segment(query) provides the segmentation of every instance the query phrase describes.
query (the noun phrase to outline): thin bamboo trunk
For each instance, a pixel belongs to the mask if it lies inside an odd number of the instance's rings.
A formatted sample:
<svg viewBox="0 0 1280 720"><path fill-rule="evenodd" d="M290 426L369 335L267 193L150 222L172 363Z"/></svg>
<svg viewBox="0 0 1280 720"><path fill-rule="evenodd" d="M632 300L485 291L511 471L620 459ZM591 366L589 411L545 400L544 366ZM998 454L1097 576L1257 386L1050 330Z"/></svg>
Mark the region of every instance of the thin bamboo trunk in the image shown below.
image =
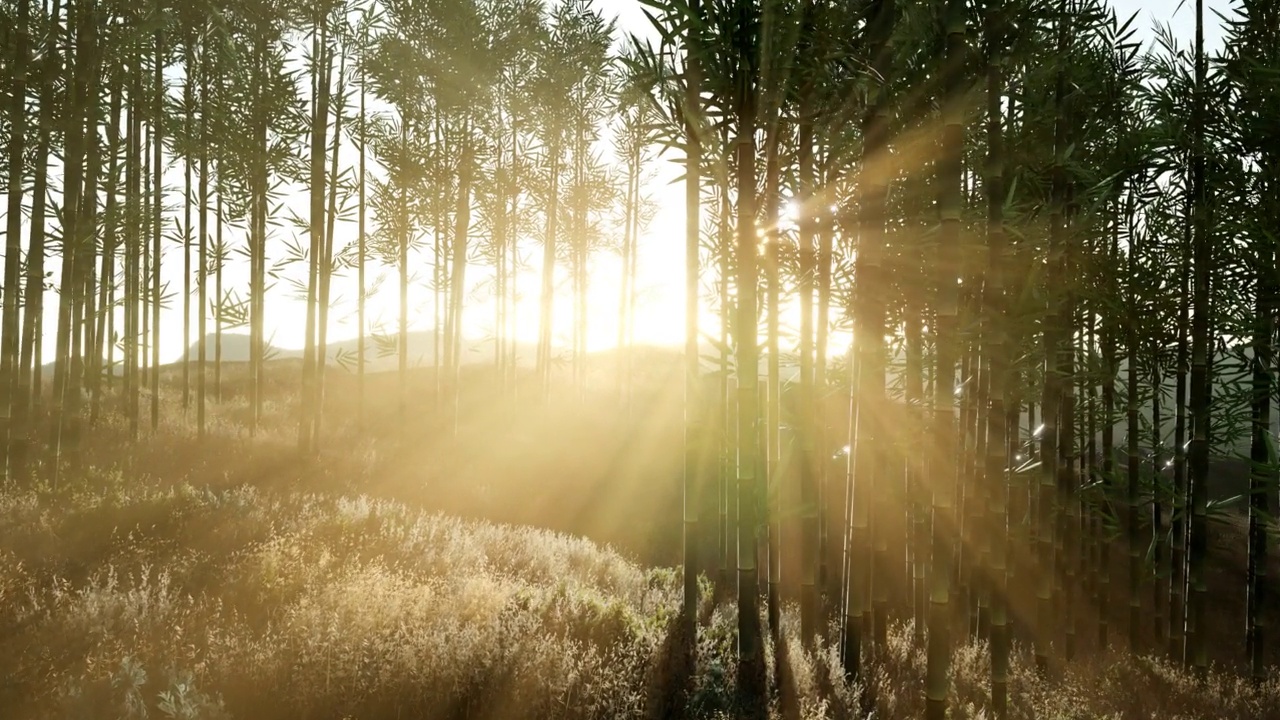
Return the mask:
<svg viewBox="0 0 1280 720"><path fill-rule="evenodd" d="M768 533L769 551L767 611L769 629L775 644L781 636L781 500L784 484L789 477L789 465L782 465L782 417L779 332L780 328L780 231L778 226L780 198L780 170L779 151L781 129L776 118L771 117L766 133L764 211L766 252L764 257L766 282L766 326L767 386L765 455L767 459L766 480L768 487Z"/></svg>
<svg viewBox="0 0 1280 720"><path fill-rule="evenodd" d="M730 327L732 323L730 296L730 258L733 244L728 170L727 166L721 180L719 214L717 219L719 246L720 369L719 425L721 436L721 462L717 488L718 540L719 585L721 593L731 596L730 589L735 586L734 575L736 564L734 533L730 515L732 485L730 479L734 474L736 449L736 433L732 424L734 402L729 383L730 363Z"/></svg>
<svg viewBox="0 0 1280 720"><path fill-rule="evenodd" d="M320 260L320 270L318 294L318 324L313 436L312 446L319 449L324 418L326 369L328 364L328 337L331 288L334 269L334 254L335 232L338 215L339 164L346 97L346 54L342 54L338 67L337 102L334 106L334 125L329 168L328 193L323 250ZM332 53L331 49L324 82L326 89L331 85Z"/></svg>
<svg viewBox="0 0 1280 720"><path fill-rule="evenodd" d="M21 232L24 191L24 153L26 137L26 111L27 47L29 35L29 0L19 0L16 21L8 122L9 143L8 166L9 187L7 194L3 305L0 323L0 409L4 414L0 434L0 484L18 475L10 470L23 470L10 464L11 448L15 437L25 434L26 426L14 424L16 398L23 390L17 381L17 369L20 358L19 294L21 265Z"/></svg>
<svg viewBox="0 0 1280 720"><path fill-rule="evenodd" d="M467 265L467 253L471 219L471 186L474 175L472 128L468 122L463 128L462 146L460 150L458 170L458 186L454 217L453 252L451 280L452 284L450 307L452 318L452 356L447 360L452 374L450 386L452 431L456 436L460 427L461 356L464 339L462 331L465 302L465 273Z"/></svg>
<svg viewBox="0 0 1280 720"><path fill-rule="evenodd" d="M51 59L45 63L40 85L35 176L33 180L29 242L27 254L22 333L16 394L11 427L18 429L17 437L10 436L10 475L15 477L27 476L34 430L33 418L39 413L42 391L41 365L43 361L41 349L43 335L45 238L49 166L54 105L60 51L57 40L61 33L61 0L53 0L44 47L45 55Z"/></svg>
<svg viewBox="0 0 1280 720"><path fill-rule="evenodd" d="M104 370L110 389L110 379L114 373L113 353L114 343L112 321L114 317L115 264L119 227L118 185L117 181L121 139L119 131L123 104L123 78L113 84L107 128L109 166L107 173L107 191L104 211L103 240L97 314L94 320L96 325L92 367L88 371L91 394L90 422L96 424L101 414ZM99 360L105 355L105 369Z"/></svg>
<svg viewBox="0 0 1280 720"><path fill-rule="evenodd" d="M1189 454L1191 522L1189 536L1189 562L1188 635L1184 662L1202 676L1208 672L1207 635L1208 591L1206 569L1208 521L1208 478L1211 387L1210 358L1214 342L1210 332L1210 285L1213 255L1209 231L1207 193L1205 178L1205 117L1207 65L1204 48L1203 0L1196 0L1195 91L1192 124L1193 155L1192 168L1193 218L1192 331L1192 360L1190 384L1190 408L1192 436Z"/></svg>
<svg viewBox="0 0 1280 720"><path fill-rule="evenodd" d="M183 156L184 178L183 210L184 214L183 233L183 253L184 267L182 289L183 333L182 376L182 408L185 416L190 407L191 292L192 270L192 224L193 182L192 151L188 150ZM183 43L185 52L184 65L185 78L183 84L184 134L186 138L193 138L194 89L193 85L197 80L198 74L193 65L197 52L193 32L189 31Z"/></svg>
<svg viewBox="0 0 1280 720"><path fill-rule="evenodd" d="M1010 544L1006 475L1009 464L1006 394L1009 389L1008 325L1009 317L1005 296L1007 240L1004 233L1005 169L1003 116L1001 104L1006 87L1003 69L1004 33L1001 2L987 4L983 18L986 41L986 136L987 142L986 195L988 216L987 235L988 264L986 274L984 307L987 319L984 348L989 359L989 388L987 396L987 439L985 463L986 481L990 486L988 524L981 529L989 539L990 622L991 704L993 717L999 720L1007 717L1010 649L1007 560Z"/></svg>
<svg viewBox="0 0 1280 720"><path fill-rule="evenodd" d="M1134 188L1128 187L1126 196L1125 208L1126 237L1128 241L1127 262L1127 337L1126 348L1127 378L1126 398L1127 408L1127 445L1128 457L1125 531L1128 556L1128 604L1129 608L1128 641L1130 650L1136 652L1140 649L1141 641L1140 627L1142 607L1139 593L1142 575L1143 547L1140 543L1140 464L1139 437L1138 324L1137 285L1139 281L1138 250L1135 240L1134 215Z"/></svg>
<svg viewBox="0 0 1280 720"><path fill-rule="evenodd" d="M128 422L130 439L136 444L139 436L139 405L141 380L139 372L140 310L140 247L142 236L142 223L140 214L142 178L141 174L143 147L140 112L142 79L135 66L129 96L128 155L126 166L126 228L125 232L124 345L125 364L124 379L125 410Z"/></svg>
<svg viewBox="0 0 1280 720"><path fill-rule="evenodd" d="M1165 635L1167 626L1164 614L1164 607L1168 592L1165 586L1168 576L1165 565L1168 555L1165 548L1163 505L1163 437L1162 433L1163 423L1161 403L1162 385L1160 342L1154 339L1150 344L1151 359L1152 417L1151 421L1152 445L1151 461L1152 465L1151 515L1152 535L1150 546L1154 571L1152 581L1152 604L1151 621L1153 625L1155 647L1164 647L1167 642Z"/></svg>
<svg viewBox="0 0 1280 720"><path fill-rule="evenodd" d="M550 182L544 239L544 249L540 305L539 336L537 365L543 399L550 398L553 327L554 287L559 204L560 147L557 139L553 139L549 144L548 154L550 159Z"/></svg>
<svg viewBox="0 0 1280 720"><path fill-rule="evenodd" d="M955 375L960 348L959 305L957 278L961 268L963 163L965 135L963 99L967 20L964 0L948 0L943 16L946 52L943 80L941 151L936 169L940 228L937 253L935 304L936 377L934 383L934 451L938 461L933 464L934 483L930 604L925 688L927 720L945 719L950 679L951 643L950 620L950 576L958 527L952 497L958 467L952 461L960 447L954 412Z"/></svg>
<svg viewBox="0 0 1280 720"><path fill-rule="evenodd" d="M1183 656L1186 626L1187 513L1190 508L1187 466L1187 422L1188 378L1190 370L1190 349L1188 336L1190 325L1191 244L1193 196L1191 190L1191 175L1188 171L1179 264L1179 299L1177 333L1175 394L1175 436L1173 486L1173 515L1171 519L1171 565L1168 657L1181 660Z"/></svg>
<svg viewBox="0 0 1280 720"><path fill-rule="evenodd" d="M1272 523L1270 497L1275 481L1268 435L1271 431L1271 398L1273 390L1273 340L1275 336L1276 259L1274 247L1261 242L1255 252L1255 310L1252 367L1252 429L1248 532L1246 645L1251 677L1258 683L1266 678L1265 660L1267 617L1264 611L1268 600L1268 526Z"/></svg>
<svg viewBox="0 0 1280 720"><path fill-rule="evenodd" d="M85 237L81 223L80 200L84 189L85 131L84 125L88 102L85 98L85 72L88 62L84 21L85 7L81 4L69 3L66 31L68 55L65 71L66 103L63 116L65 150L63 180L62 225L63 237L55 347L53 387L53 413L50 443L50 485L57 490L64 461L62 454L64 437L68 426L68 386L72 384L73 364L72 340L75 308L80 292L75 283L78 273L77 262L81 262Z"/></svg>
<svg viewBox="0 0 1280 720"><path fill-rule="evenodd" d="M799 189L797 203L800 210L798 239L800 326L797 388L799 397L795 424L797 428L801 514L801 641L807 647L813 647L821 623L819 619L817 575L819 530L818 490L815 463L813 365L813 301L815 261L814 180L814 126L808 110L802 107L803 116L798 127L798 173ZM806 17L812 12L811 4L805 3Z"/></svg>
<svg viewBox="0 0 1280 720"><path fill-rule="evenodd" d="M737 406L737 563L738 571L737 610L739 687L763 692L763 678L758 676L763 664L758 607L757 530L756 505L758 489L759 454L757 428L758 417L757 282L756 182L755 159L756 79L750 58L754 48L738 47L737 67L738 83L736 102L737 201L736 220L737 317L734 326L736 346Z"/></svg>
<svg viewBox="0 0 1280 720"><path fill-rule="evenodd" d="M886 206L889 178L890 89L888 79L893 52L892 37L897 15L895 0L877 0L868 32L874 74L880 79L875 90L875 99L862 119L864 140L861 164L857 257L855 265L857 359L853 381L857 409L851 404L850 426L852 431L847 485L851 501L845 619L842 653L846 678L862 682L863 629L869 612L874 621L872 598L876 581L883 578L886 568L877 566L870 529L873 508L882 509L875 496L888 488L884 448L885 366L884 356L886 272L885 261Z"/></svg>
<svg viewBox="0 0 1280 720"><path fill-rule="evenodd" d="M223 232L224 213L223 196L223 189L221 177L221 164L219 163L217 179L217 196L215 214L215 236L214 295L215 299L214 316L215 325L214 332L214 394L215 402L222 403L222 334L224 321L223 312L224 305L223 282L223 270L226 257Z"/></svg>
<svg viewBox="0 0 1280 720"><path fill-rule="evenodd" d="M699 420L704 416L700 388L701 364L699 354L699 292L701 229L702 154L700 33L701 29L701 0L691 0L689 8L691 20L687 38L685 115L686 119L685 232L684 453L683 484L683 587L681 613L682 624L691 650L696 648L698 589L698 540L699 510L697 499L700 486L699 469L703 466L701 442L708 436ZM638 178L638 161L632 173Z"/></svg>
<svg viewBox="0 0 1280 720"><path fill-rule="evenodd" d="M407 439L405 428L407 423L408 377L408 315L409 269L408 265L409 247L409 227L407 188L408 178L401 176L399 180L398 207L402 215L398 224L397 251L397 267L399 278L398 290L399 294L397 346L397 372L398 386L397 413L399 438L403 444ZM402 117L400 123L400 151L402 157L408 158L409 119ZM438 377L442 367L437 363L436 372ZM440 404L440 398L438 394L435 401ZM402 168L401 173L405 172L408 168Z"/></svg>
<svg viewBox="0 0 1280 720"><path fill-rule="evenodd" d="M301 453L312 453L317 409L315 405L317 364L316 331L320 265L325 235L325 216L326 184L325 163L327 148L326 138L328 126L328 87L325 81L327 72L321 68L329 63L328 24L319 12L312 22L311 69L310 169L309 188L310 204L306 296L305 335L301 382L299 423L296 449Z"/></svg>
<svg viewBox="0 0 1280 720"><path fill-rule="evenodd" d="M1058 481L1060 457L1059 422L1065 381L1062 366L1062 348L1070 342L1065 329L1071 325L1065 311L1066 268L1059 260L1047 277L1047 309L1042 332L1046 367L1041 405L1043 431L1041 435L1040 452L1042 467L1040 484L1036 499L1038 563L1037 574L1037 628L1034 651L1037 670L1041 675L1047 675L1050 646L1059 624L1054 604L1054 590L1058 560L1055 552L1056 520L1058 513ZM1064 168L1066 148L1065 98L1067 90L1065 72L1061 68L1057 71L1055 84L1054 159L1049 217L1050 256L1062 257L1065 244L1065 212L1066 172ZM1057 22L1057 49L1059 56L1066 56L1067 34L1064 20L1060 17ZM1065 14L1067 0L1063 0L1062 9Z"/></svg>
<svg viewBox="0 0 1280 720"><path fill-rule="evenodd" d="M165 92L163 72L165 65L164 31L158 28L154 35L155 50L154 85L154 115L153 120L154 134L152 150L154 154L151 170L154 174L153 189L155 196L151 206L152 220L151 331L151 426L153 433L158 432L160 415L160 364L162 280L162 222L164 189L163 182L163 167ZM155 10L157 14L162 12L162 0L155 0Z"/></svg>
<svg viewBox="0 0 1280 720"><path fill-rule="evenodd" d="M201 144L198 171L199 179L198 186L199 210L198 221L197 328L197 374L196 383L197 423L199 436L204 437L207 431L207 382L209 297L208 293L209 267L209 223L210 195L209 172L209 149L211 142L208 119L209 111L209 69L207 43L202 43L200 70L200 130Z"/></svg>
<svg viewBox="0 0 1280 720"><path fill-rule="evenodd" d="M357 273L357 427L362 433L366 427L366 390L367 268L368 251L367 244L367 180L366 161L368 140L366 107L367 83L365 64L360 62L360 85L358 186ZM362 50L368 47L368 37L367 24L362 22L362 38L360 46Z"/></svg>
<svg viewBox="0 0 1280 720"><path fill-rule="evenodd" d="M1110 202L1112 208L1111 229L1106 258L1106 296L1109 301L1103 315L1102 330L1102 350L1105 380L1102 390L1102 404L1103 424L1101 442L1101 504L1106 515L1110 518L1116 483L1116 453L1114 433L1116 422L1116 382L1119 370L1117 355L1117 295L1116 278L1118 274L1120 226L1119 195ZM1111 594L1111 543L1108 538L1100 538L1099 545L1097 599L1098 614L1097 639L1099 648L1106 649L1109 644L1109 625Z"/></svg>

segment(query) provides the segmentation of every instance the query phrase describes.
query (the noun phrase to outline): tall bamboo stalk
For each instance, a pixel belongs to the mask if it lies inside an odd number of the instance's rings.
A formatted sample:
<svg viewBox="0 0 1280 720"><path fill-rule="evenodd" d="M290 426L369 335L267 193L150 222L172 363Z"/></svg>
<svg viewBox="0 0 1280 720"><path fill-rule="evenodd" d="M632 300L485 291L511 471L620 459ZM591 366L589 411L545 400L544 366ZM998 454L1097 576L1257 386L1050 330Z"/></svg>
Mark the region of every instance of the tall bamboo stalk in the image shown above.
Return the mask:
<svg viewBox="0 0 1280 720"><path fill-rule="evenodd" d="M940 228L935 296L935 318L934 445L937 460L931 468L934 477L931 580L925 693L927 720L945 720L951 661L950 602L950 576L958 527L952 496L958 468L951 460L960 448L954 413L955 375L961 346L958 323L959 302L957 280L960 268L963 174L963 151L965 139L963 95L967 21L964 0L948 0L943 18L946 52L943 79L941 154L936 168Z"/></svg>
<svg viewBox="0 0 1280 720"><path fill-rule="evenodd" d="M683 503L683 596L681 620L691 648L696 647L698 553L698 471L701 465L699 444L707 435L697 423L703 414L700 396L700 363L698 341L701 209L701 49L699 37L702 19L700 0L690 0L690 21L686 39L686 92L684 109L686 149L685 186L685 294L684 393L685 397Z"/></svg>

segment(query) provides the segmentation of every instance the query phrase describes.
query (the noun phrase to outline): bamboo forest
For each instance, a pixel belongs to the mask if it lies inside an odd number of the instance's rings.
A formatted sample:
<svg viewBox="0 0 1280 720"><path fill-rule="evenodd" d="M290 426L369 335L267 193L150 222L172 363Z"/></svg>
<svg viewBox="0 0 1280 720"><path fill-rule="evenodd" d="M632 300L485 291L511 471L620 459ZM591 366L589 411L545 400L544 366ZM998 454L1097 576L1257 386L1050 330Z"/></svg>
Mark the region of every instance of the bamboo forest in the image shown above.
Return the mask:
<svg viewBox="0 0 1280 720"><path fill-rule="evenodd" d="M1253 0L0 0L0 133L6 150L0 325L0 718L497 719L1280 719L1279 554L1280 452L1280 2Z"/></svg>

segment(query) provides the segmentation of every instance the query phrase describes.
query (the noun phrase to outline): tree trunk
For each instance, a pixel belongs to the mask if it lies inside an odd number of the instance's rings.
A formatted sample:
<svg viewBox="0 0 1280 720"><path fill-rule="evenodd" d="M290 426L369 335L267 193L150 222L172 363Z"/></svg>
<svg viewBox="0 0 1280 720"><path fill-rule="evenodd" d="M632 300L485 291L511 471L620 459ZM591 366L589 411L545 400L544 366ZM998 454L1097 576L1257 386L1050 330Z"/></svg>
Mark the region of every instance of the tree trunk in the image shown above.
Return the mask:
<svg viewBox="0 0 1280 720"><path fill-rule="evenodd" d="M345 77L346 57L344 53L339 62L337 93L337 103L334 108L334 125L328 181L328 197L322 255L320 259L317 350L313 435L312 442L314 448L319 448L324 417L325 381L328 353L328 334L331 288L334 265L334 237L338 214L339 164L346 93ZM327 89L331 84L332 58L333 51L330 50L329 61L326 66L326 76L324 80L326 105L330 99Z"/></svg>
<svg viewBox="0 0 1280 720"><path fill-rule="evenodd" d="M987 235L988 264L986 269L984 349L988 358L989 379L985 468L986 480L990 487L989 522L982 530L990 542L989 570L991 627L990 631L991 703L993 718L1007 718L1010 653L1007 559L1010 543L1006 477L1009 460L1006 421L1008 415L1005 400L1009 385L1008 327L1009 321L1005 291L1007 241L1004 232L1005 171L1002 99L1005 90L1003 68L1004 41L1001 3L993 2L986 6L983 19L986 38L986 126L987 144L986 195L988 216Z"/></svg>
<svg viewBox="0 0 1280 720"><path fill-rule="evenodd" d="M207 339L209 252L208 234L209 194L209 149L212 144L208 126L209 104L209 80L208 43L202 41L199 66L200 82L200 116L199 183L198 190L199 200L197 304L198 313L197 332L197 423L199 435L202 439L206 435L207 411L207 367L208 345ZM202 31L207 34L208 28L203 26Z"/></svg>
<svg viewBox="0 0 1280 720"><path fill-rule="evenodd" d="M308 266L306 301L305 338L301 383L299 424L297 444L299 453L309 453L313 450L312 441L315 432L316 398L316 331L320 265L325 235L325 219L326 183L325 162L327 149L328 109L329 88L325 82L329 73L322 68L330 62L328 43L328 23L324 17L313 18L310 78L312 91L310 101L312 106L310 148L310 208Z"/></svg>
<svg viewBox="0 0 1280 720"><path fill-rule="evenodd" d="M458 194L456 201L454 222L452 284L450 311L452 315L452 356L448 360L448 366L452 369L451 398L452 431L456 435L460 429L461 355L464 341L462 331L465 300L465 273L467 262L467 251L471 217L471 186L474 173L473 166L472 129L469 123L464 124L462 146L460 150L458 177Z"/></svg>
<svg viewBox="0 0 1280 720"><path fill-rule="evenodd" d="M1129 608L1128 639L1131 652L1138 652L1141 644L1140 630L1141 614L1140 586L1142 573L1143 548L1140 544L1140 468L1141 458L1139 448L1138 318L1139 310L1136 297L1136 285L1140 281L1134 223L1134 188L1129 186L1125 203L1126 237L1128 241L1127 285L1128 335L1126 346L1127 378L1126 398L1127 408L1127 443L1128 457L1125 531L1128 554L1128 604Z"/></svg>
<svg viewBox="0 0 1280 720"><path fill-rule="evenodd" d="M19 337L19 282L21 267L21 229L23 197L24 155L26 132L26 91L29 0L19 0L16 21L9 114L9 154L4 276L3 310L0 325L3 338L0 342L0 409L4 414L0 434L0 483L18 476L11 471L10 460L12 439L25 433L26 427L13 423L15 398L22 390L18 384L15 372L20 358Z"/></svg>
<svg viewBox="0 0 1280 720"><path fill-rule="evenodd" d="M1209 367L1213 343L1210 333L1210 280L1212 276L1212 247L1209 232L1207 194L1205 180L1205 79L1207 74L1203 34L1203 0L1196 0L1195 95L1192 124L1192 138L1195 145L1192 170L1193 206L1193 279L1192 360L1190 386L1190 407L1192 434L1189 456L1190 486L1192 514L1189 537L1189 576L1191 593L1188 599L1189 623L1185 663L1191 665L1200 676L1207 674L1207 621L1208 590L1206 577L1209 441L1210 409L1212 380Z"/></svg>
<svg viewBox="0 0 1280 720"><path fill-rule="evenodd" d="M868 614L873 612L871 597L877 575L883 579L885 568L876 565L870 528L873 505L882 510L875 496L887 488L880 424L886 411L885 398L884 332L885 328L885 260L886 204L891 163L888 149L891 105L888 79L893 54L892 37L897 12L894 0L877 0L868 32L873 75L879 78L873 102L862 119L864 141L860 167L862 191L859 208L856 272L856 359L854 378L856 413L851 406L850 427L854 428L850 446L848 490L851 506L844 634L841 647L845 674L850 680L862 681L863 630Z"/></svg>
<svg viewBox="0 0 1280 720"><path fill-rule="evenodd" d="M165 51L163 30L157 29L155 33L154 102L154 113L153 164L151 169L154 174L153 185L155 195L152 205L152 259L151 322L152 326L151 351L151 425L153 433L158 431L160 412L160 365L162 278L161 268L162 264L162 222L164 189L163 185L164 107L165 86L163 76ZM162 12L162 0L156 0L155 7L157 13Z"/></svg>
<svg viewBox="0 0 1280 720"><path fill-rule="evenodd" d="M699 33L701 25L701 0L691 0L689 10L692 19L687 37L685 117L687 150L685 184L685 279L684 408L683 527L683 586L681 619L690 649L696 649L698 590L698 526L699 522L698 491L701 486L699 472L703 465L701 444L706 442L706 433L700 420L705 416L700 396L701 380L698 331L701 228L701 166L702 162L701 73ZM637 156L633 173L638 181L639 165Z"/></svg>
<svg viewBox="0 0 1280 720"><path fill-rule="evenodd" d="M758 421L757 282L756 181L755 160L756 76L749 56L754 50L738 38L736 65L737 82L736 113L737 190L736 227L737 310L734 331L737 356L737 503L738 507L737 540L738 586L737 590L738 668L740 690L753 701L764 692L763 661L758 607L757 530L756 506L758 493L759 448Z"/></svg>
<svg viewBox="0 0 1280 720"><path fill-rule="evenodd" d="M963 0L949 0L945 7L946 58L943 79L943 119L941 155L937 167L940 226L936 289L936 375L934 387L935 451L941 460L934 467L936 475L933 502L932 562L926 681L926 719L945 720L950 680L951 635L949 625L950 570L957 527L951 494L955 485L956 464L946 461L959 450L953 410L955 377L960 336L957 322L959 298L955 279L960 268L964 130L963 88L966 47L966 15Z"/></svg>
<svg viewBox="0 0 1280 720"><path fill-rule="evenodd" d="M101 411L104 368L100 358L106 357L105 370L109 389L110 378L114 373L114 333L115 257L118 241L119 223L118 190L117 178L121 138L119 132L123 101L123 77L112 86L107 134L109 165L107 173L107 189L104 220L98 308L98 312L94 320L96 325L92 367L88 371L92 401L90 413L91 422L97 424Z"/></svg>

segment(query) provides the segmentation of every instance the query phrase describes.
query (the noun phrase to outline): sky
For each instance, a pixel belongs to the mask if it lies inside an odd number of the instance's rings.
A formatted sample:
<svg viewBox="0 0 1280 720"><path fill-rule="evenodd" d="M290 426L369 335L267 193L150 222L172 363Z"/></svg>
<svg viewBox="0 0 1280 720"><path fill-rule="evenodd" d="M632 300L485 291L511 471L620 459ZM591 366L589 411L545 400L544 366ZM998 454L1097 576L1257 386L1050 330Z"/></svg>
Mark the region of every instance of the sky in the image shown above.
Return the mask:
<svg viewBox="0 0 1280 720"><path fill-rule="evenodd" d="M644 190L657 202L657 214L640 239L638 275L641 293L635 339L642 343L679 345L683 338L683 265L684 209L683 188L672 183L679 173L677 155L670 153L656 160L656 175ZM590 276L588 349L606 349L616 342L621 263L615 254L605 252L591 262ZM1137 12L1136 26L1140 39L1149 40L1154 23L1169 23L1177 36L1190 45L1194 35L1194 0L1179 8L1179 0L1111 0L1122 18ZM279 285L268 298L267 335L277 347L300 348L304 337L305 304L287 287ZM492 273L468 268L475 284L469 296L464 323L467 334L478 340L492 335L494 306L483 283ZM329 337L333 341L354 337L356 284L353 272L334 281ZM378 268L372 275L383 275L379 291L369 299L369 322L382 332L394 333L398 308L394 268ZM536 341L538 270L535 266L518 278L521 297L514 320L517 338L525 342ZM654 37L639 0L595 0L604 13L617 19L620 32ZM173 303L165 311L162 327L161 355L168 361L182 354L182 314ZM410 290L411 330L429 330L433 325L430 291L417 282ZM565 287L554 312L557 343L568 346L573 310ZM1212 13L1229 11L1227 0L1206 0L1206 12L1210 19L1205 37L1210 50L1220 47L1222 31ZM336 245L354 242L356 225L350 220L336 226ZM244 267L229 267L226 282L228 287L247 287ZM539 240L525 238L525 256L535 261L542 255ZM165 183L174 189L182 186L181 168L169 168ZM430 272L429 257L423 253L410 261L424 277ZM296 233L295 229L286 221L275 230L274 244ZM243 243L243 228L229 229L228 238L233 247ZM298 214L306 214L306 197L298 192L298 202L286 202ZM345 147L342 165L355 165L355 154ZM182 265L176 258L165 262L165 270ZM300 265L288 271L296 277L303 277ZM173 290L180 278L165 277ZM165 253L177 253L177 247L171 243ZM177 194L170 196L169 203L179 202ZM198 338L193 321L192 339Z"/></svg>

